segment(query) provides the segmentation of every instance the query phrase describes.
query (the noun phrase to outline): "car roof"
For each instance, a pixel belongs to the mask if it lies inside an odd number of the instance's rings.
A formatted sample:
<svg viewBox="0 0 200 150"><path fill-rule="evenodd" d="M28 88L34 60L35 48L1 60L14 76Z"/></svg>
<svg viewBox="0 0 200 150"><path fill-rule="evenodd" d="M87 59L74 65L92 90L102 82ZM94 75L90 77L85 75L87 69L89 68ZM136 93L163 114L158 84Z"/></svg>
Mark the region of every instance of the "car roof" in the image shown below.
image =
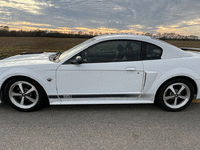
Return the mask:
<svg viewBox="0 0 200 150"><path fill-rule="evenodd" d="M142 39L140 38L145 39L151 39L151 37L142 35L127 34L109 34L105 35L102 35L94 37L96 40L102 39L115 38L128 38L139 39L137 38Z"/></svg>

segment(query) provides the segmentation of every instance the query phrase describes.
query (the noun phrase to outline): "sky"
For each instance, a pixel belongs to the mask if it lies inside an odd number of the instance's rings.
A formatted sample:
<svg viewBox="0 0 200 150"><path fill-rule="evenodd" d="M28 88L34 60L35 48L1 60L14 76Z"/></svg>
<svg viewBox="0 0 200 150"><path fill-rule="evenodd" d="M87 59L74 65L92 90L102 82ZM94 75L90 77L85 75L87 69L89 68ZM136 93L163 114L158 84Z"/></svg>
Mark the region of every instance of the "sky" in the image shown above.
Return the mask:
<svg viewBox="0 0 200 150"><path fill-rule="evenodd" d="M158 33L175 33L183 35L191 35L200 36L200 0L0 0L0 26L9 26L10 30L51 30L62 32L77 32L79 31L91 33L127 33L142 34L147 32L155 34Z"/></svg>

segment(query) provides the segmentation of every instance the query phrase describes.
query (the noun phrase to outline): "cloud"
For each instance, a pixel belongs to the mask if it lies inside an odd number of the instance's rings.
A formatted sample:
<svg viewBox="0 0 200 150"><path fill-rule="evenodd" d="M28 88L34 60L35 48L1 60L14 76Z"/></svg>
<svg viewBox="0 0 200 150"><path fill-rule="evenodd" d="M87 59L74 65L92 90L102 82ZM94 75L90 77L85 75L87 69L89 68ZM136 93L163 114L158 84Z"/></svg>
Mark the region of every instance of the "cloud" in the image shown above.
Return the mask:
<svg viewBox="0 0 200 150"><path fill-rule="evenodd" d="M21 30L28 30L26 31L35 30L50 30L48 29L52 26L48 24L43 24L28 22L22 21L24 22L19 21L15 22L4 22L0 21L0 26L9 26L9 30L18 30L16 31Z"/></svg>
<svg viewBox="0 0 200 150"><path fill-rule="evenodd" d="M185 35L199 35L200 33L200 18L195 19L186 21L179 22L179 23L166 26L158 26L158 29L155 31L162 33L169 32L167 33L171 32L178 33Z"/></svg>
<svg viewBox="0 0 200 150"><path fill-rule="evenodd" d="M76 30L71 28L65 27L60 27L54 30L51 31L55 31L63 33L67 33L76 32Z"/></svg>
<svg viewBox="0 0 200 150"><path fill-rule="evenodd" d="M0 9L0 14L6 15L9 16L11 15L11 12L5 11L1 11Z"/></svg>
<svg viewBox="0 0 200 150"><path fill-rule="evenodd" d="M21 25L23 26L11 26L13 25L9 26L9 29L12 30L17 30L15 31L24 30L28 31L39 30L44 30L48 31L50 29L48 28L35 27L25 26Z"/></svg>
<svg viewBox="0 0 200 150"><path fill-rule="evenodd" d="M52 26L48 24L44 24L34 23L28 22L22 21L24 22L18 21L16 22L7 22L7 25L22 26L22 25L35 26L44 26L49 27Z"/></svg>
<svg viewBox="0 0 200 150"><path fill-rule="evenodd" d="M78 30L84 30L87 32L99 32L104 33L108 31L111 32L122 32L141 33L148 32L152 33L161 32L179 32L187 34L195 34L200 36L199 29L200 23L199 25L200 4L199 0L166 1L162 0L116 0L112 1L100 0L95 1L93 0L42 0L0 0L0 23L2 24L10 22L31 22L32 24L19 24L14 26L20 28L26 26L32 27L31 26L40 28L47 27L50 29L60 30L62 26L63 31L67 32L71 30L74 32ZM9 12L6 17L6 12ZM49 25L51 26L45 26L45 24Z"/></svg>
<svg viewBox="0 0 200 150"><path fill-rule="evenodd" d="M77 27L74 28L70 30L76 31L75 30L77 31L75 32L82 31L85 33L94 34L113 34L124 33L139 34L143 34L143 32L139 31L136 30L132 28L127 30L119 30L115 28L107 28L105 27L93 28Z"/></svg>
<svg viewBox="0 0 200 150"><path fill-rule="evenodd" d="M194 35L199 36L200 34L200 26L196 26L191 28L190 27L176 28L171 28L160 26L156 31L160 33L177 33L183 35Z"/></svg>
<svg viewBox="0 0 200 150"><path fill-rule="evenodd" d="M19 10L23 10L30 13L35 14L41 14L40 9L41 11L41 6L45 6L48 4L40 2L39 2L32 0L12 0L4 1L6 0L1 0L0 2L0 6L3 8L14 8Z"/></svg>
<svg viewBox="0 0 200 150"><path fill-rule="evenodd" d="M118 30L114 28L98 27L100 28L90 28L80 27L76 27L73 29L79 30L85 32L93 32L95 35L95 33L99 34L102 33L100 34L111 33L119 33L119 30Z"/></svg>

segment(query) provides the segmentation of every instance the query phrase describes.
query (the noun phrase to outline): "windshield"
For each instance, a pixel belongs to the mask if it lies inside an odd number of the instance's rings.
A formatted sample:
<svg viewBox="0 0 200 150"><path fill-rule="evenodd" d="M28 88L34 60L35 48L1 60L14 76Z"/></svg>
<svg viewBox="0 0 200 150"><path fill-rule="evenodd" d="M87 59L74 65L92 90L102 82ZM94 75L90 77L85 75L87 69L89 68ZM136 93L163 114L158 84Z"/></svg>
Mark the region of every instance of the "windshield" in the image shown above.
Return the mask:
<svg viewBox="0 0 200 150"><path fill-rule="evenodd" d="M73 52L78 51L83 47L89 43L95 40L95 38L94 38L87 40L84 42L66 51L60 55L59 60L62 60L68 56L72 53L75 53Z"/></svg>

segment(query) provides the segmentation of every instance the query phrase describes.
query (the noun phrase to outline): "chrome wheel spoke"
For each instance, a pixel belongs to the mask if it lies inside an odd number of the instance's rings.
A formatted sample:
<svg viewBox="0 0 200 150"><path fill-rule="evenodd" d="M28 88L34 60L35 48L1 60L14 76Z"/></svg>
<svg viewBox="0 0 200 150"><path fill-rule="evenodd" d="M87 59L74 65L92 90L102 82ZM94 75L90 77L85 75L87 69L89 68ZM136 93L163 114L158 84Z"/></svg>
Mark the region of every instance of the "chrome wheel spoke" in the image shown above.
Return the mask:
<svg viewBox="0 0 200 150"><path fill-rule="evenodd" d="M13 92L12 95L13 96L22 96L20 95L22 94L18 93Z"/></svg>
<svg viewBox="0 0 200 150"><path fill-rule="evenodd" d="M185 88L183 85L180 90L179 90L177 94L180 94Z"/></svg>
<svg viewBox="0 0 200 150"><path fill-rule="evenodd" d="M186 96L177 96L182 99L186 99L188 97Z"/></svg>
<svg viewBox="0 0 200 150"><path fill-rule="evenodd" d="M174 93L172 94L176 94L176 92L174 88L172 87L174 86L170 86L169 89Z"/></svg>
<svg viewBox="0 0 200 150"><path fill-rule="evenodd" d="M166 95L165 100L167 100L175 98L174 94L173 96L167 96Z"/></svg>
<svg viewBox="0 0 200 150"><path fill-rule="evenodd" d="M26 96L26 99L30 100L33 104L36 100L28 96Z"/></svg>
<svg viewBox="0 0 200 150"><path fill-rule="evenodd" d="M35 89L33 86L32 88L28 90L25 94L28 94L36 90Z"/></svg>
<svg viewBox="0 0 200 150"><path fill-rule="evenodd" d="M177 104L177 96L174 100L174 104L172 105L176 106Z"/></svg>
<svg viewBox="0 0 200 150"><path fill-rule="evenodd" d="M25 93L24 92L23 88L22 83L19 83L18 85L21 92L21 93Z"/></svg>
<svg viewBox="0 0 200 150"><path fill-rule="evenodd" d="M24 105L24 97L22 97L20 104L23 105Z"/></svg>

